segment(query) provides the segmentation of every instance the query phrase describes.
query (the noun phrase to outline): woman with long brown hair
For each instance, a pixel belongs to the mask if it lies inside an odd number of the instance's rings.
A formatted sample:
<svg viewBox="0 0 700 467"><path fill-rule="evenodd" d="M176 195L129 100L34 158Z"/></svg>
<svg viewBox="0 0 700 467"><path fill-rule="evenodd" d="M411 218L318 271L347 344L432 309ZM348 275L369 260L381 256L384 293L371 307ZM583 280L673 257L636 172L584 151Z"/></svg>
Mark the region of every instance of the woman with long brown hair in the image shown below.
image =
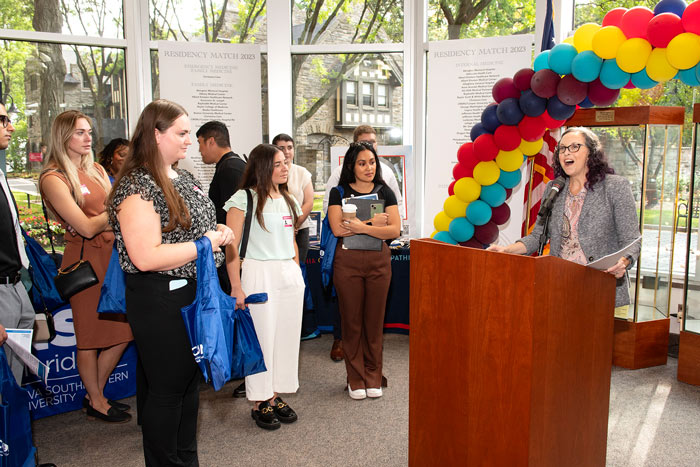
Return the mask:
<svg viewBox="0 0 700 467"><path fill-rule="evenodd" d="M236 298L236 306L242 309L247 294L265 292L269 295L266 303L250 305L250 311L262 350L267 371L246 377L245 383L247 398L255 403L251 414L257 425L265 429L278 429L281 423L291 423L297 420L297 415L277 393L295 393L298 388L298 361L304 285L298 261L298 250L294 237L295 227L300 211L299 205L287 189L288 171L284 155L278 146L262 144L252 149L239 189L223 207L227 212L227 223L234 231L235 239L227 250L227 267L232 289L231 295ZM251 214L251 225L242 272L240 268L239 247L248 210ZM253 204L248 204L248 191Z"/></svg>
<svg viewBox="0 0 700 467"><path fill-rule="evenodd" d="M109 422L126 422L132 417L127 413L128 405L108 400L103 393L106 382L122 355L129 341L133 339L129 326L122 315L98 314L97 310L102 282L109 263L114 237L108 222L105 202L111 186L104 169L94 161L92 150L92 130L90 118L78 111L71 110L59 114L53 122L49 151L40 179L40 187L43 199L62 225L71 227L65 233L66 245L61 266L69 265L78 261L81 256L90 263L101 282L70 298L77 347L76 364L87 393L83 403L89 417Z"/></svg>

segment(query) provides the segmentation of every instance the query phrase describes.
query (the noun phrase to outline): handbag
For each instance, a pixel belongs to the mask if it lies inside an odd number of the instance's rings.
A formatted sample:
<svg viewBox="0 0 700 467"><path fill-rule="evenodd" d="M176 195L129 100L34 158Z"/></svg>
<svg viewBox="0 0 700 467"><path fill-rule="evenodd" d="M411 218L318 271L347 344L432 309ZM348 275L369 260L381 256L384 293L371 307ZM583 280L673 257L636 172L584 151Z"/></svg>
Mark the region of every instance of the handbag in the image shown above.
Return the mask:
<svg viewBox="0 0 700 467"><path fill-rule="evenodd" d="M52 278L58 273L53 260L39 244L23 230L22 231L25 241L25 248L30 264L29 272L32 280L31 299L36 315L34 327L33 341L43 342L53 340L56 334L52 311L64 305L65 301L61 298Z"/></svg>
<svg viewBox="0 0 700 467"><path fill-rule="evenodd" d="M338 240L331 228L327 210L322 223L320 246L320 252L321 278L324 291L329 298L336 295L334 287L332 283L334 255ZM340 184L335 188L339 191L341 200L344 194L344 190Z"/></svg>
<svg viewBox="0 0 700 467"><path fill-rule="evenodd" d="M99 283L97 276L88 260L83 260L83 256L85 239L83 238L80 257L79 261L59 270L57 276L53 279L59 294L66 302L74 295L86 289Z"/></svg>
<svg viewBox="0 0 700 467"><path fill-rule="evenodd" d="M29 408L30 399L28 393L17 384L8 364L4 349L0 346L0 467L22 467L35 465L36 450L33 446Z"/></svg>
<svg viewBox="0 0 700 467"><path fill-rule="evenodd" d="M266 293L259 293L247 296L245 302L246 306L244 309L234 308L234 328L231 379L240 379L250 375L266 371L263 354L257 336L249 309L247 305L253 303L259 303L266 302L268 298Z"/></svg>
<svg viewBox="0 0 700 467"><path fill-rule="evenodd" d="M121 268L119 261L119 256L116 244L116 241L113 246L111 257L101 289L100 297L97 309L97 313L119 313L126 314L125 293L125 274Z"/></svg>

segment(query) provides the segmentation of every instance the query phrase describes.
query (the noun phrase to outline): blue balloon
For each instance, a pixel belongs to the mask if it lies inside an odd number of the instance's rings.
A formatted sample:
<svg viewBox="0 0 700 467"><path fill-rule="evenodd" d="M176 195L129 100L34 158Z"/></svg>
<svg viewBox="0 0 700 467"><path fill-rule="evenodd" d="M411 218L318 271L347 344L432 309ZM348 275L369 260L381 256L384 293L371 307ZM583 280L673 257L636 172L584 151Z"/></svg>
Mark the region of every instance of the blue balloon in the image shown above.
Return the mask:
<svg viewBox="0 0 700 467"><path fill-rule="evenodd" d="M449 232L445 231L439 231L433 238L433 239L446 243L457 245L457 241L453 238L452 237Z"/></svg>
<svg viewBox="0 0 700 467"><path fill-rule="evenodd" d="M546 109L547 99L537 96L530 88L522 93L519 99L519 104L520 108L525 115L533 117L536 117L542 114Z"/></svg>
<svg viewBox="0 0 700 467"><path fill-rule="evenodd" d="M620 69L615 59L611 59L609 60L605 60L602 66L600 74L600 80L603 85L609 89L620 89L629 83L631 75L628 73Z"/></svg>
<svg viewBox="0 0 700 467"><path fill-rule="evenodd" d="M682 17L684 11L687 5L685 1L681 0L660 0L654 8L654 15L658 15L662 13L673 13L680 17Z"/></svg>
<svg viewBox="0 0 700 467"><path fill-rule="evenodd" d="M582 82L592 82L599 76L603 62L604 61L591 50L587 50L578 54L573 60L571 66L571 72L576 79Z"/></svg>
<svg viewBox="0 0 700 467"><path fill-rule="evenodd" d="M518 170L508 172L501 170L499 178L496 183L500 185L506 189L513 188L519 184L521 180L522 176L521 170L517 169Z"/></svg>
<svg viewBox="0 0 700 467"><path fill-rule="evenodd" d="M548 60L549 55L550 51L546 50L537 55L534 61L533 70L536 72L542 69L549 69Z"/></svg>
<svg viewBox="0 0 700 467"><path fill-rule="evenodd" d="M498 105L494 104L490 104L482 111L481 121L484 127L489 133L493 133L501 124L500 120L498 118L497 113Z"/></svg>
<svg viewBox="0 0 700 467"><path fill-rule="evenodd" d="M582 102L578 104L581 108L589 108L594 107L594 105L587 96Z"/></svg>
<svg viewBox="0 0 700 467"><path fill-rule="evenodd" d="M697 76L697 67L693 67L685 70L680 70L679 73L680 80L685 84L691 86L700 86L700 81Z"/></svg>
<svg viewBox="0 0 700 467"><path fill-rule="evenodd" d="M650 78L647 73L646 69L642 69L642 70L631 75L631 80L634 86L640 89L650 89L656 86L658 82Z"/></svg>
<svg viewBox="0 0 700 467"><path fill-rule="evenodd" d="M565 43L561 43L553 47L550 51L548 59L549 68L557 73L561 75L566 75L571 73L573 59L577 56L578 52L576 48L573 45Z"/></svg>
<svg viewBox="0 0 700 467"><path fill-rule="evenodd" d="M494 183L494 184L486 186L482 186L480 195L480 199L487 203L490 207L495 207L499 206L505 202L506 196L506 191L504 187L498 183Z"/></svg>
<svg viewBox="0 0 700 467"><path fill-rule="evenodd" d="M522 119L524 115L519 105L519 99L513 98L507 98L500 102L497 107L497 118L502 124L514 126L518 124Z"/></svg>
<svg viewBox="0 0 700 467"><path fill-rule="evenodd" d="M491 218L492 214L491 207L485 202L478 199L471 202L467 207L466 213L466 217L473 225L478 226L488 223Z"/></svg>
<svg viewBox="0 0 700 467"><path fill-rule="evenodd" d="M477 138L483 134L490 133L488 134L492 133L486 130L481 122L477 122L472 128L470 132L470 137L472 142L476 140L476 138Z"/></svg>
<svg viewBox="0 0 700 467"><path fill-rule="evenodd" d="M576 105L568 105L561 102L557 97L558 96L554 96L549 99L547 106L547 109L549 116L556 120L566 120L570 118L575 113L576 109Z"/></svg>
<svg viewBox="0 0 700 467"><path fill-rule="evenodd" d="M458 242L462 242L470 240L473 236L475 230L474 225L470 222L464 217L460 217L452 220L449 225L449 233L452 238Z"/></svg>

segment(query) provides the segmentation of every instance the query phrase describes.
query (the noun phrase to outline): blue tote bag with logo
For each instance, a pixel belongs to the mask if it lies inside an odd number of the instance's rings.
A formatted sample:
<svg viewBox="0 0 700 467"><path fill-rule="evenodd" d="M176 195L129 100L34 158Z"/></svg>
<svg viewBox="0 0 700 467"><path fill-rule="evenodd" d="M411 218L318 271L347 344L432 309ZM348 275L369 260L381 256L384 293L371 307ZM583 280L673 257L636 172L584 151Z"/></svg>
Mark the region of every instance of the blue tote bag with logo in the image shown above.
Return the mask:
<svg viewBox="0 0 700 467"><path fill-rule="evenodd" d="M101 289L101 293L97 309L97 313L126 313L125 294L125 274L121 268L119 261L119 255L115 241L112 251L110 260Z"/></svg>
<svg viewBox="0 0 700 467"><path fill-rule="evenodd" d="M29 394L17 384L8 364L4 349L0 346L0 467L24 467L35 466L35 450L33 446L30 422L29 405Z"/></svg>
<svg viewBox="0 0 700 467"><path fill-rule="evenodd" d="M266 371L263 354L257 336L249 309L247 305L249 304L266 302L268 298L266 293L260 293L247 296L245 302L246 306L243 310L234 308L234 325L235 329L233 343L233 350L231 375L232 379L239 379L247 376Z"/></svg>
<svg viewBox="0 0 700 467"><path fill-rule="evenodd" d="M58 274L56 265L54 261L38 242L22 230L25 241L25 249L31 266L30 271L32 280L31 299L35 310L46 310L50 312L59 308L67 303L60 296L55 286L54 277Z"/></svg>

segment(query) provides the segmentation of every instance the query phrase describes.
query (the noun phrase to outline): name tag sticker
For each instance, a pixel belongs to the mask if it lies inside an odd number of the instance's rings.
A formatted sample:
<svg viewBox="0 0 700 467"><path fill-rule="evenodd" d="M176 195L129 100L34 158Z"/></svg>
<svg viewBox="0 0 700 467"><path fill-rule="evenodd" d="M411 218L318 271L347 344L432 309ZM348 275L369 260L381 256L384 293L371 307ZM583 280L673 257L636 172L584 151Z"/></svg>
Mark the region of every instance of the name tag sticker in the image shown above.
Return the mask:
<svg viewBox="0 0 700 467"><path fill-rule="evenodd" d="M176 290L183 287L188 284L186 279L174 279L169 282L169 290L172 291Z"/></svg>
<svg viewBox="0 0 700 467"><path fill-rule="evenodd" d="M195 192L196 192L203 196L206 196L202 190L197 186L195 185L193 188Z"/></svg>
<svg viewBox="0 0 700 467"><path fill-rule="evenodd" d="M283 216L283 220L285 228L286 227L293 227L293 220L292 216Z"/></svg>
<svg viewBox="0 0 700 467"><path fill-rule="evenodd" d="M83 184L80 186L81 192L83 195L87 195L91 193L88 188L85 184Z"/></svg>

